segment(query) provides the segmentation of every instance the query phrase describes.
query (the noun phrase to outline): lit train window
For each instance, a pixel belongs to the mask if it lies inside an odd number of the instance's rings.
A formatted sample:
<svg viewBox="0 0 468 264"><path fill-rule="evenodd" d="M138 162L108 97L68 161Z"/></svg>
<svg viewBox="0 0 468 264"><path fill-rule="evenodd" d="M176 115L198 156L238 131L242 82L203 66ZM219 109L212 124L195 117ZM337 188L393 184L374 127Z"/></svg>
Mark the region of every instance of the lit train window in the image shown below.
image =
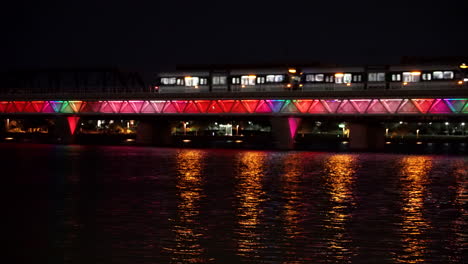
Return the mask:
<svg viewBox="0 0 468 264"><path fill-rule="evenodd" d="M324 80L324 74L316 74L315 77L315 81L318 82L323 82Z"/></svg>
<svg viewBox="0 0 468 264"><path fill-rule="evenodd" d="M385 81L385 73L379 72L381 73L369 73L368 76L368 81L371 82L381 82Z"/></svg>
<svg viewBox="0 0 468 264"><path fill-rule="evenodd" d="M257 77L257 82L258 84L262 84L265 83L265 77Z"/></svg>
<svg viewBox="0 0 468 264"><path fill-rule="evenodd" d="M343 78L343 82L346 83L351 83L352 79L352 74L344 74Z"/></svg>
<svg viewBox="0 0 468 264"><path fill-rule="evenodd" d="M329 83L334 82L334 77L332 76L326 76L325 78L325 82L331 82Z"/></svg>
<svg viewBox="0 0 468 264"><path fill-rule="evenodd" d="M392 81L401 81L401 74L397 73L396 74L392 74Z"/></svg>
<svg viewBox="0 0 468 264"><path fill-rule="evenodd" d="M434 71L433 74L433 79L438 80L444 79L443 78L443 72L441 71Z"/></svg>
<svg viewBox="0 0 468 264"><path fill-rule="evenodd" d="M208 83L208 79L206 78L200 78L199 82L201 86L202 85L207 85Z"/></svg>
<svg viewBox="0 0 468 264"><path fill-rule="evenodd" d="M241 84L244 85L255 85L256 80L256 76L254 75L250 75L246 76L241 76Z"/></svg>
<svg viewBox="0 0 468 264"><path fill-rule="evenodd" d="M443 73L444 79L453 79L454 77L454 73L451 71L444 71L444 75Z"/></svg>
<svg viewBox="0 0 468 264"><path fill-rule="evenodd" d="M313 74L307 74L306 77L306 82L314 82L315 80L315 75Z"/></svg>
<svg viewBox="0 0 468 264"><path fill-rule="evenodd" d="M161 78L161 83L165 85L174 85L176 82L176 78L174 77L170 78Z"/></svg>
<svg viewBox="0 0 468 264"><path fill-rule="evenodd" d="M188 86L195 86L199 85L199 77L185 77L185 85ZM180 85L182 84L177 84Z"/></svg>
<svg viewBox="0 0 468 264"><path fill-rule="evenodd" d="M348 73L345 74L341 73L336 73L335 76L335 83L350 83L352 78L352 75ZM330 81L331 82L332 78Z"/></svg>
<svg viewBox="0 0 468 264"><path fill-rule="evenodd" d="M225 85L226 83L226 76L213 76L212 81L213 85Z"/></svg>
<svg viewBox="0 0 468 264"><path fill-rule="evenodd" d="M354 74L353 77L353 82L362 82L362 75L360 74Z"/></svg>
<svg viewBox="0 0 468 264"><path fill-rule="evenodd" d="M232 81L231 79L232 84L240 84L240 78L238 77L232 77Z"/></svg>
<svg viewBox="0 0 468 264"><path fill-rule="evenodd" d="M283 82L284 78L284 76L282 75L267 75L266 78L266 82L269 83L276 83L274 82L278 83Z"/></svg>
<svg viewBox="0 0 468 264"><path fill-rule="evenodd" d="M283 82L284 78L284 76L282 75L276 75L275 78L275 82Z"/></svg>
<svg viewBox="0 0 468 264"><path fill-rule="evenodd" d="M420 81L421 73L419 72L403 72L403 82L418 82Z"/></svg>
<svg viewBox="0 0 468 264"><path fill-rule="evenodd" d="M430 73L423 73L422 75L422 79L428 81L430 81L432 76Z"/></svg>

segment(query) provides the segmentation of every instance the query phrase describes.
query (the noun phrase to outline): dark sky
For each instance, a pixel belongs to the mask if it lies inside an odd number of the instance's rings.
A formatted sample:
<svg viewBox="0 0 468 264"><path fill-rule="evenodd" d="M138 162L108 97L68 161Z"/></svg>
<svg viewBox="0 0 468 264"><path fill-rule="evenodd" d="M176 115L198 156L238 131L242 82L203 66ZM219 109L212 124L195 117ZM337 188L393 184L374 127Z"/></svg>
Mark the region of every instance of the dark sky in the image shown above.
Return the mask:
<svg viewBox="0 0 468 264"><path fill-rule="evenodd" d="M272 1L218 1L214 2L198 1L109 1L95 0L61 1L12 1L0 9L2 37L0 68L37 67L93 67L114 66L147 72L173 68L177 64L214 64L298 62L305 63L317 61L350 64L395 63L402 55L425 56L468 56L468 25L466 1L442 1L434 3L427 1L413 4L390 1L374 1L370 3L327 1L284 1L280 3Z"/></svg>

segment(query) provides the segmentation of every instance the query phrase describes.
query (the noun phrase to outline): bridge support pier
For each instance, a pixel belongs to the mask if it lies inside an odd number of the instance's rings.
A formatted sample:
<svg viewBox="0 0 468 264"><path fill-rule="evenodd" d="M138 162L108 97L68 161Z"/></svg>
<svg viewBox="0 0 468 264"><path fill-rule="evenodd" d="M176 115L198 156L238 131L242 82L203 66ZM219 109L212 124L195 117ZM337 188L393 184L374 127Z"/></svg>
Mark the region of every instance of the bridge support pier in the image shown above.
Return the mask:
<svg viewBox="0 0 468 264"><path fill-rule="evenodd" d="M76 128L78 127L79 121L80 118L75 116L60 116L56 118L55 119L55 126L52 132L53 134L53 138L56 143L63 144L74 144L76 141Z"/></svg>
<svg viewBox="0 0 468 264"><path fill-rule="evenodd" d="M365 123L350 123L349 125L350 133L349 138L350 150L365 150L374 151L383 150L385 142L385 131L384 127L379 124Z"/></svg>
<svg viewBox="0 0 468 264"><path fill-rule="evenodd" d="M137 130L136 141L138 144L145 145L168 146L171 144L171 126L169 121L160 119L154 119L150 120L141 120L138 125Z"/></svg>
<svg viewBox="0 0 468 264"><path fill-rule="evenodd" d="M295 137L302 118L290 117L271 117L270 121L271 125L271 129L273 138L273 143L275 148L283 150L287 150L294 149L295 143Z"/></svg>

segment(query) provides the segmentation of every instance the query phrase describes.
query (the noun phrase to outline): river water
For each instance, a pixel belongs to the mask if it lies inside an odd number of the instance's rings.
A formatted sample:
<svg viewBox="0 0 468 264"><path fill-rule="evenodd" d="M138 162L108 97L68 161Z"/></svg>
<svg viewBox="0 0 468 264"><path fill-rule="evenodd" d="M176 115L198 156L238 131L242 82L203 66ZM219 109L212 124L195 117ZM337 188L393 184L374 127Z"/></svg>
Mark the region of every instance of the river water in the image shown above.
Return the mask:
<svg viewBox="0 0 468 264"><path fill-rule="evenodd" d="M288 152L272 151L173 149L118 146L81 146L1 144L0 151L4 188L8 203L8 239L18 259L44 260L48 263L467 263L463 254L467 245L467 188L468 160L466 156L357 153Z"/></svg>

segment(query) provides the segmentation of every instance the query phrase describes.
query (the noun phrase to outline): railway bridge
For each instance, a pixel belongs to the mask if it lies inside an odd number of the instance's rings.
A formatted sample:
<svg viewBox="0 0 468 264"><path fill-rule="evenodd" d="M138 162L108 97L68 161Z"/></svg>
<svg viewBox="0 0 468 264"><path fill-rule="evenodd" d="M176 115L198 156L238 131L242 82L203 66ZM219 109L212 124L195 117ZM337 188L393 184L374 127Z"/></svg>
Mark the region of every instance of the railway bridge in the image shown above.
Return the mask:
<svg viewBox="0 0 468 264"><path fill-rule="evenodd" d="M378 149L384 146L385 136L384 128L379 124L383 120L400 119L404 118L420 120L468 120L468 91L461 90L431 91L356 91L310 92L296 91L263 93L259 92L241 93L230 92L220 93L193 93L179 94L137 93L115 94L81 94L9 95L0 97L0 116L4 118L23 117L32 118L40 116L56 119L57 126L55 133L67 143L72 143L80 118L85 117L113 118L130 117L140 121L137 131L137 142L143 144L164 144L170 136L167 118L184 118L188 116L209 119L217 116L254 117L267 118L270 123L275 146L280 149L292 149L299 125L304 118L339 118L348 122L350 131L349 140L351 149Z"/></svg>

